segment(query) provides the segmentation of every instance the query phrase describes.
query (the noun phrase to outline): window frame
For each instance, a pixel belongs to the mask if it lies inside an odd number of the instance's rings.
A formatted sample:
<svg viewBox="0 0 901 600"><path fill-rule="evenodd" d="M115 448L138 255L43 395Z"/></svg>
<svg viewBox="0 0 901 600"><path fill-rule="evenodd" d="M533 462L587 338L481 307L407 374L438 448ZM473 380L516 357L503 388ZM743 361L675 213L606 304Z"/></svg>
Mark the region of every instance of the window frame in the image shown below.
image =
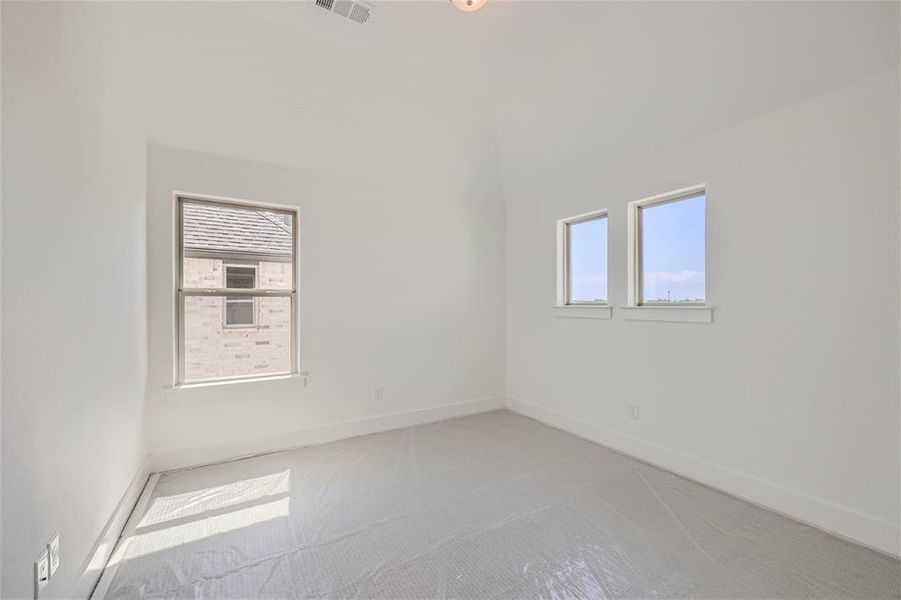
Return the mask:
<svg viewBox="0 0 901 600"><path fill-rule="evenodd" d="M707 286L707 267L708 263L707 224L706 210L708 197L706 184L700 184L630 202L628 206L628 308L655 309L701 309L710 307ZM643 252L642 209L691 199L699 196L705 196L705 221L704 225L705 247L705 263L704 302L657 302L649 303L643 302Z"/></svg>
<svg viewBox="0 0 901 600"><path fill-rule="evenodd" d="M252 323L248 324L229 324L227 320L228 302L246 302L246 299L235 299L235 295L232 294L225 297L223 303L223 328L230 329L250 329L258 327L258 316L259 304L256 297L252 299L253 308L252 311ZM228 270L230 267L239 268L252 268L254 280L253 289L256 289L259 281L259 263L251 263L227 262L223 261L223 288L227 289L228 275Z"/></svg>
<svg viewBox="0 0 901 600"><path fill-rule="evenodd" d="M299 375L299 351L298 328L299 315L297 296L299 276L298 251L299 225L299 211L297 207L200 194L175 191L173 195L175 251L174 256L174 314L173 388L222 383L261 380ZM292 272L292 287L282 289L261 289L184 287L183 207L184 203L256 210L292 215L292 252L291 256ZM210 296L214 297L247 296L257 299L263 297L288 297L290 301L290 312L291 318L289 370L285 372L276 372L259 375L243 375L211 378L185 379L185 333L184 329L185 309L185 298L189 296ZM225 284L225 265L237 263L223 260L223 284ZM257 266L255 284L259 282L259 270Z"/></svg>
<svg viewBox="0 0 901 600"><path fill-rule="evenodd" d="M609 220L608 209L605 208L557 220L557 244L558 248L557 269L557 307L610 307L609 278ZM571 226L602 219L606 221L607 231L607 275L608 293L605 302L572 302L572 294L571 275L572 267L570 258L572 254L570 228Z"/></svg>

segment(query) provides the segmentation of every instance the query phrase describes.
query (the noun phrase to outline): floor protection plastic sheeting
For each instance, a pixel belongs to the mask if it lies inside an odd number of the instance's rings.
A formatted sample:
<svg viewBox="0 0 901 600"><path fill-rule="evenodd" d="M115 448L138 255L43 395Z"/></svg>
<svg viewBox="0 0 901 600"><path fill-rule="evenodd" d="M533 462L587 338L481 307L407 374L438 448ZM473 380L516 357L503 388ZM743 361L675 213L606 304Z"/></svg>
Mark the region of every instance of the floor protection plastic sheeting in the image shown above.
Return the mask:
<svg viewBox="0 0 901 600"><path fill-rule="evenodd" d="M123 539L107 598L557 598L572 597L595 598L899 598L899 562L506 410L473 416L223 464L162 474L146 509Z"/></svg>

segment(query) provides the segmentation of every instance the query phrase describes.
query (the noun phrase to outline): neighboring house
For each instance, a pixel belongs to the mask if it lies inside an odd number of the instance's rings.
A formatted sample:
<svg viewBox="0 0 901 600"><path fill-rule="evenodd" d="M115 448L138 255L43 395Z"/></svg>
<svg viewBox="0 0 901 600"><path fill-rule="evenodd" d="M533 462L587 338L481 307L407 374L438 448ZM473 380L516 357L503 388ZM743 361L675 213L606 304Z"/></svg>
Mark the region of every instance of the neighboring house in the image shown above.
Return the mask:
<svg viewBox="0 0 901 600"><path fill-rule="evenodd" d="M253 288L288 289L292 288L292 226L290 216L244 209L235 209L186 203L183 215L184 257L183 274L185 288ZM290 298L280 297L264 298L189 296L185 300L185 378L191 380L240 375L260 375L290 371L290 347L291 341Z"/></svg>

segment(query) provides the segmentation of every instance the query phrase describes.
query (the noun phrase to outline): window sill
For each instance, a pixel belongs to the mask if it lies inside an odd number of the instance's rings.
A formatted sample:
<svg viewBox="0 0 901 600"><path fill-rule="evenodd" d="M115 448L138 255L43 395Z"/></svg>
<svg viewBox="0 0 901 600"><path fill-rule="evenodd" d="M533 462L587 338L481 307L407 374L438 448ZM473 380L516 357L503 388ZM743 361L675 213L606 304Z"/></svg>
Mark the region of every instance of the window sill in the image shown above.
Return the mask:
<svg viewBox="0 0 901 600"><path fill-rule="evenodd" d="M168 387L167 390L175 391L238 384L270 381L291 379L306 376L305 374L291 373L284 373L280 374L276 374L252 377L246 377L230 379L223 379L204 381L198 381L178 384Z"/></svg>
<svg viewBox="0 0 901 600"><path fill-rule="evenodd" d="M306 387L308 372L287 373L241 378L200 381L165 386L163 390L166 403L174 405L201 402L218 402L237 399L246 400L247 394L257 393L258 389L253 387L245 387L235 384L248 384L252 383L262 386L294 386L297 379L303 379L302 385Z"/></svg>
<svg viewBox="0 0 901 600"><path fill-rule="evenodd" d="M584 305L558 305L553 307L553 316L561 318L581 318L610 320L612 317L612 305L592 305L586 304Z"/></svg>
<svg viewBox="0 0 901 600"><path fill-rule="evenodd" d="M713 306L682 306L666 305L664 306L645 306L625 307L621 308L625 319L630 320L676 322L707 323L712 323Z"/></svg>

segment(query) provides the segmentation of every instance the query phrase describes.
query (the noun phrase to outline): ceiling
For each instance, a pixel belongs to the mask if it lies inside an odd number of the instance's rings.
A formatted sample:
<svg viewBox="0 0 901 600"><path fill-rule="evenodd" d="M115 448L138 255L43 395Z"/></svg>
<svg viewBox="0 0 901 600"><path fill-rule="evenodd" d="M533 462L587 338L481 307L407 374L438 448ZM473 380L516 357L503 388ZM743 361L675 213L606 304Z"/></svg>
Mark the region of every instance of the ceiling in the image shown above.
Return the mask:
<svg viewBox="0 0 901 600"><path fill-rule="evenodd" d="M150 141L236 157L319 170L352 169L362 178L389 178L434 161L497 161L530 167L566 155L575 143L594 164L611 164L642 151L712 131L898 65L898 7L897 3L833 2L649 2L491 1L481 12L465 14L444 1L375 1L371 20L362 26L301 0L288 2L199 2L128 4L127 9L144 92Z"/></svg>
<svg viewBox="0 0 901 600"><path fill-rule="evenodd" d="M883 71L899 68L898 3L854 2L642 2L614 4L576 3L558 4L541 2L522 5L511 39L497 50L496 59L509 73L499 93L498 127L503 160L527 167L543 164L554 157L564 157L572 170L614 164L647 151L693 137L697 137ZM582 27L563 36L547 25L544 37L538 37L542 24L573 21Z"/></svg>

